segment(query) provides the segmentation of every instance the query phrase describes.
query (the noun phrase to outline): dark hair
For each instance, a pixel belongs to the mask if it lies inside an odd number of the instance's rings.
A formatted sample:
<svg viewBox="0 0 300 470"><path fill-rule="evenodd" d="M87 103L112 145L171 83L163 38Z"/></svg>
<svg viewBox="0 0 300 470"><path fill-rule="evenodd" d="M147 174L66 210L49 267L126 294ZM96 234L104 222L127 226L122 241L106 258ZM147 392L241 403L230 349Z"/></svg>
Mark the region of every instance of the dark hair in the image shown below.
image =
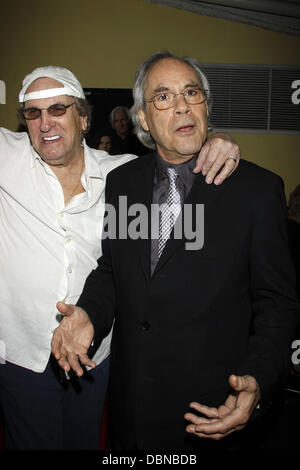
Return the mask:
<svg viewBox="0 0 300 470"><path fill-rule="evenodd" d="M100 143L102 137L105 136L109 136L111 139L112 142L113 138L113 133L110 129L106 128L102 128L97 134L96 132L95 145L96 149Z"/></svg>

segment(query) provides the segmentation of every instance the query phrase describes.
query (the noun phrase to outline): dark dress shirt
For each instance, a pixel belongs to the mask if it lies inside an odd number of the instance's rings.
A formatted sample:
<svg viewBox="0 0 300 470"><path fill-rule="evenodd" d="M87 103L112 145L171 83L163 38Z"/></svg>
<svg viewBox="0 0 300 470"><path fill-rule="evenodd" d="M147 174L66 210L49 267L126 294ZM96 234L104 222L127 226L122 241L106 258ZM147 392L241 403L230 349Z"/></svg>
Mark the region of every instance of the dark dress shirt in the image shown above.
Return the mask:
<svg viewBox="0 0 300 470"><path fill-rule="evenodd" d="M174 168L178 176L176 184L177 184L177 188L180 194L181 202L182 206L193 184L196 175L192 172L195 166L196 156L183 163L179 164L171 164L162 159L157 152L156 157L156 167L153 192L153 204L158 204L160 205L166 202L169 186L169 181L166 172L167 168ZM152 238L151 243L151 274L153 274L158 261L158 238Z"/></svg>

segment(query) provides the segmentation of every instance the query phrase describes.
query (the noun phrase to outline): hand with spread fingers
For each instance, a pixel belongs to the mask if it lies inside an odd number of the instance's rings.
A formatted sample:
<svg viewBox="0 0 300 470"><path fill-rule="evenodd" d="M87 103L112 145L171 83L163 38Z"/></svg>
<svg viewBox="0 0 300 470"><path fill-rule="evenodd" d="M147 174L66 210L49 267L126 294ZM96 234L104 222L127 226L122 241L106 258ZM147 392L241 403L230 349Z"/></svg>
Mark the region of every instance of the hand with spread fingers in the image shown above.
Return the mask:
<svg viewBox="0 0 300 470"><path fill-rule="evenodd" d="M239 147L235 141L230 135L222 133L216 133L209 137L209 138L203 146L199 154L194 171L194 173L198 173L202 170L202 174L206 176L206 183L211 184L213 181L215 185L220 185L225 179L229 177L238 166L240 159L240 154Z"/></svg>
<svg viewBox="0 0 300 470"><path fill-rule="evenodd" d="M241 376L231 375L229 381L232 391L229 395L224 405L217 408L205 406L197 402L190 403L190 407L203 415L201 417L193 413L189 412L185 414L185 419L191 423L186 427L186 431L199 437L219 440L236 431L243 429L249 420L260 398L260 391L259 386L255 378L251 376Z"/></svg>
<svg viewBox="0 0 300 470"><path fill-rule="evenodd" d="M60 366L64 371L69 372L72 368L78 376L83 376L83 371L81 365L88 366L93 368L96 366L95 362L90 360L87 353L94 336L94 328L86 312L81 308L71 304L66 304L58 301L57 306L58 311L63 314L63 318L59 326L55 329L51 343L52 353L57 360Z"/></svg>

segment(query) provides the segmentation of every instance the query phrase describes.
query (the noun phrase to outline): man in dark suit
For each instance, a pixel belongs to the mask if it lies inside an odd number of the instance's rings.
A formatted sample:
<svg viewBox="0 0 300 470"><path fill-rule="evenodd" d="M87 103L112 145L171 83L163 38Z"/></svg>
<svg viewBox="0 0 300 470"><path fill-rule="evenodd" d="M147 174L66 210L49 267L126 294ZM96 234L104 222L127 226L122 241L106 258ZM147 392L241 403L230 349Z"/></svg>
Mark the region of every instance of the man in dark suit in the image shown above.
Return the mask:
<svg viewBox="0 0 300 470"><path fill-rule="evenodd" d="M287 244L285 203L281 179L268 171L243 160L232 177L220 186L207 186L202 176L193 174L193 162L206 139L210 102L209 85L194 59L179 59L168 53L158 53L145 60L137 72L133 93L135 102L133 112L137 134L144 144L157 151L111 172L107 177L106 200L116 211L103 242L103 254L98 267L89 277L76 307L58 302L58 309L66 316L53 336L52 349L62 368L82 374L81 364L93 366L86 353L92 339L96 348L114 323L111 358L111 378L110 395L113 444L116 449L193 449L212 444L230 446L233 432L244 428L258 404L268 402L274 391L284 384L289 364L290 345L299 314L294 275ZM159 223L152 207L161 207ZM133 233L140 223L140 238ZM124 199L129 209L124 215ZM138 209L142 216L134 217Z"/></svg>

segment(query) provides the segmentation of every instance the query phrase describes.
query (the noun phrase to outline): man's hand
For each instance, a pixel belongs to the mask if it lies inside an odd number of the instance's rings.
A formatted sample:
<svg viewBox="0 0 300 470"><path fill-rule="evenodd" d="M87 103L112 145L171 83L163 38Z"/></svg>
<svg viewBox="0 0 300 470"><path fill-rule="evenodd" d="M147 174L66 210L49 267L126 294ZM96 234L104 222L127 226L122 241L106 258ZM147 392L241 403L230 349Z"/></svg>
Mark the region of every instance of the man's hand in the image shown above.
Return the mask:
<svg viewBox="0 0 300 470"><path fill-rule="evenodd" d="M260 394L259 385L253 376L241 376L231 375L229 379L230 386L233 390L226 400L225 404L217 408L210 407L194 402L190 403L190 407L204 415L206 417L201 417L189 412L185 414L185 419L191 422L186 428L186 431L202 438L209 438L215 440L219 440L236 431L243 429L249 420L252 413L260 398Z"/></svg>
<svg viewBox="0 0 300 470"><path fill-rule="evenodd" d="M67 372L73 369L76 373L79 376L83 375L83 370L80 364L94 368L96 364L88 358L87 352L92 342L94 335L94 328L86 312L81 308L74 305L57 302L57 308L64 316L58 328L55 329L51 344L53 354L57 360L61 368Z"/></svg>
<svg viewBox="0 0 300 470"><path fill-rule="evenodd" d="M201 149L201 150L197 159L196 166L193 172L198 173L202 170L202 174L206 176L206 183L211 183L214 181L215 186L221 184L226 178L232 174L239 164L240 156L239 148L236 142L230 135L221 133L215 133L208 139ZM216 178L215 177L221 168L222 169Z"/></svg>

